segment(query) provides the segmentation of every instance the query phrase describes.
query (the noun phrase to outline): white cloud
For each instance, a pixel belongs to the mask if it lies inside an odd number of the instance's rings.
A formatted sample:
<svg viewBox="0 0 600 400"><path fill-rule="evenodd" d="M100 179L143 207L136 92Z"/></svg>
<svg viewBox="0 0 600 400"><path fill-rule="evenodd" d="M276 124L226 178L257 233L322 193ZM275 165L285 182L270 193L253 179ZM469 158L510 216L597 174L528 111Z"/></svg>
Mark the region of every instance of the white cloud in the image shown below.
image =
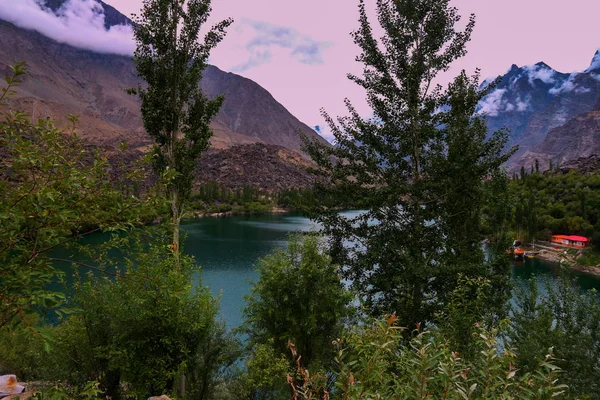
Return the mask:
<svg viewBox="0 0 600 400"><path fill-rule="evenodd" d="M526 111L530 109L530 105L528 102L522 101L522 100L519 96L517 99L517 106L516 104L517 111L522 112Z"/></svg>
<svg viewBox="0 0 600 400"><path fill-rule="evenodd" d="M579 86L574 83L575 78L580 74L578 73L572 73L567 80L566 80L561 84L550 89L548 93L555 95L562 93L565 93L573 91L576 93L587 93L591 91L591 89L585 87Z"/></svg>
<svg viewBox="0 0 600 400"><path fill-rule="evenodd" d="M555 76L556 72L552 69L544 65L535 65L522 67L527 73L529 82L533 87L535 79L538 79L547 84L552 84L556 82Z"/></svg>
<svg viewBox="0 0 600 400"><path fill-rule="evenodd" d="M554 87L549 90L549 93L555 95L564 92L569 92L575 89L575 85L571 79L569 78L562 84L558 86Z"/></svg>
<svg viewBox="0 0 600 400"><path fill-rule="evenodd" d="M503 101L503 97L507 90L505 89L496 89L491 93L484 97L479 103L477 111L479 113L485 114L488 116L497 116L501 110L503 106L502 101Z"/></svg>
<svg viewBox="0 0 600 400"><path fill-rule="evenodd" d="M42 34L59 42L68 44L77 47L101 53L107 53L131 56L135 49L135 43L133 39L133 31L131 26L122 25L114 26L107 30L104 26L104 16L102 6L95 0L67 0L63 6L55 14L51 11L42 7L36 0L0 0L0 18L8 21L22 28L35 30Z"/></svg>
<svg viewBox="0 0 600 400"><path fill-rule="evenodd" d="M231 70L235 72L243 72L255 67L268 63L272 60L274 51L283 50L295 61L303 64L312 65L320 65L324 63L323 51L330 46L330 43L318 41L306 35L302 34L293 28L282 26L260 21L244 19L236 30L239 37L245 32L245 27L249 27L252 31L252 37L244 45L247 57L244 61L233 66Z"/></svg>

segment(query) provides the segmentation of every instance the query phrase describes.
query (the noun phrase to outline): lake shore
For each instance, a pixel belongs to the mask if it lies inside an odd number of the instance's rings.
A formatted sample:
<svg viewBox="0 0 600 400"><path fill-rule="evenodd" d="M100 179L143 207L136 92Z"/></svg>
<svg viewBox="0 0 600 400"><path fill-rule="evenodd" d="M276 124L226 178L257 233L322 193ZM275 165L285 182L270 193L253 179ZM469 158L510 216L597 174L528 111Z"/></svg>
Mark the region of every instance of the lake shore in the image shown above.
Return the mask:
<svg viewBox="0 0 600 400"><path fill-rule="evenodd" d="M551 244L536 244L536 248L529 246L524 246L523 249L527 252L532 251L536 252L535 257L548 262L557 263L578 271L595 276L600 277L600 265L590 266L580 265L577 260L581 255L581 250L574 254L569 254L569 248L558 247Z"/></svg>
<svg viewBox="0 0 600 400"><path fill-rule="evenodd" d="M206 218L215 218L236 216L251 215L268 215L285 214L293 212L293 210L277 207L272 207L270 210L262 212L251 212L237 211L215 212L208 212L196 210L189 211L186 215L184 219L187 220L192 220Z"/></svg>

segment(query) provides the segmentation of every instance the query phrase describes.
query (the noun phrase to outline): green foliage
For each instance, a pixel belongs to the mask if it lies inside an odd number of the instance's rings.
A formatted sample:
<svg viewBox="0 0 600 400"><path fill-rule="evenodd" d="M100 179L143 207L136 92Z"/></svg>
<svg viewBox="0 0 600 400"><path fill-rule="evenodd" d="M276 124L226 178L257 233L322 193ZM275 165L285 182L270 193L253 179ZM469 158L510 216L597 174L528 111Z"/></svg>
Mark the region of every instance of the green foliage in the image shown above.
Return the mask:
<svg viewBox="0 0 600 400"><path fill-rule="evenodd" d="M241 344L236 337L227 331L223 323L215 323L210 330L207 340L203 340L200 347L186 369L186 384L188 388L186 398L203 400L204 399L217 400L221 398L225 400L231 399L231 396L219 397L229 393L229 386L232 381L236 371L235 364L242 355L242 348Z"/></svg>
<svg viewBox="0 0 600 400"><path fill-rule="evenodd" d="M153 237L128 238L135 243L126 260L122 276L116 279L100 278L89 275L84 282L77 284L74 305L78 310L57 328L61 348L71 362L68 371L70 381L81 382L97 379L106 393L114 397L119 392L121 383L127 383L127 392L144 398L159 393L173 393L176 376L196 366L202 369L196 372L210 378L218 371L213 364L221 361L221 342L225 341L221 328L214 323L217 305L207 289L191 283L192 273L197 270L191 257L181 257L181 269L173 270L171 250L159 243L164 243L164 235ZM210 384L201 376L196 376L193 382L205 386ZM212 343L216 348L211 348L207 343Z"/></svg>
<svg viewBox="0 0 600 400"><path fill-rule="evenodd" d="M270 193L262 192L256 188L246 185L239 189L233 190L216 182L207 182L196 186L195 192L190 198L190 207L194 210L209 213L255 214L264 214L272 211L275 206L274 197Z"/></svg>
<svg viewBox="0 0 600 400"><path fill-rule="evenodd" d="M315 236L307 236L302 239L292 236L286 251L278 250L258 262L259 281L253 287L251 295L247 298L245 331L249 334L250 346L272 341L277 355L287 354L288 341L292 341L303 356L303 361L308 365L314 362L325 362L331 354L328 350L330 342L339 335L344 318L348 315L348 304L351 297L344 287L339 276L339 269L321 247L319 238Z"/></svg>
<svg viewBox="0 0 600 400"><path fill-rule="evenodd" d="M518 232L523 229L526 233L525 237L531 239L537 238L548 239L550 234L566 234L587 236L593 239L594 235L600 235L600 173L582 174L574 170L565 174L547 170L544 174L536 173L527 176L523 179L514 180L510 182L509 188L513 202L514 213L513 228Z"/></svg>
<svg viewBox="0 0 600 400"><path fill-rule="evenodd" d="M479 74L469 78L463 71L445 90L434 84L436 77L464 54L474 26L474 17L470 18L463 32L455 29L461 17L447 0L386 0L377 2L377 17L383 32L382 40L376 39L369 21L364 0L359 3L360 27L352 36L362 52L356 59L364 64L362 77L350 75L350 79L366 90L367 100L373 111L374 118L364 120L347 100L349 116L334 120L327 113L323 114L335 137L336 147L325 147L315 142L307 143L307 151L318 165L314 172L322 176L313 196L321 202L307 210L310 216L323 224L325 234L330 238L333 260L348 267L346 277L355 285L371 314L381 315L396 311L403 324L413 327L419 322L429 323L442 311L457 282L458 273L471 277L484 276L494 282L499 297L491 300L492 304L503 305L508 295L507 264L503 258L487 264L481 249L479 233L482 211L490 197L485 195L485 180L499 176L499 168L510 154L502 154L507 138L505 132L496 132L488 138L485 120L476 113L478 103L487 91L479 91ZM337 213L331 204L321 201L330 198L344 199L351 204L362 204L367 211L350 220ZM501 226L504 213L495 215L494 223Z"/></svg>
<svg viewBox="0 0 600 400"><path fill-rule="evenodd" d="M63 384L58 384L48 388L44 388L37 391L32 398L35 400L66 400L77 399L86 400L97 399L101 393L97 382L89 382L81 387L75 387Z"/></svg>
<svg viewBox="0 0 600 400"><path fill-rule="evenodd" d="M106 156L86 150L73 128L68 132L61 131L48 119L32 123L23 113L5 111L3 107L0 111L0 235L0 311L0 329L10 324L24 322L26 326L31 325L28 321L34 313L54 310L64 300L62 295L47 289L49 283L57 279L61 274L53 267L50 252L54 249L74 244L81 237L97 231L123 231L152 219L161 204L151 190L143 194L125 193L113 184ZM25 64L18 64L14 69L13 77L7 77L8 89L4 90L0 102L4 102L25 73ZM145 179L145 169L137 166L124 173L123 179L138 183Z"/></svg>
<svg viewBox="0 0 600 400"><path fill-rule="evenodd" d="M285 382L286 375L289 374L291 369L289 359L279 351L275 349L275 344L273 339L269 339L265 343L261 343L254 346L246 362L247 371L245 375L241 377L245 385L248 398L266 400L275 400L289 397L290 390Z"/></svg>
<svg viewBox="0 0 600 400"><path fill-rule="evenodd" d="M185 203L191 192L194 173L199 155L208 148L211 135L210 121L217 113L223 100L221 96L210 101L202 92L200 86L203 71L207 64L210 53L224 37L226 28L232 23L231 19L221 21L209 30L202 44L197 40L202 26L207 20L211 10L211 0L144 0L141 15L135 18L135 37L137 44L134 59L138 75L148 84L133 91L138 94L142 103L141 111L145 129L155 142L154 155L154 167L161 176L167 171L175 171L175 176L169 181L168 194L175 225L173 243L179 245L178 229Z"/></svg>
<svg viewBox="0 0 600 400"><path fill-rule="evenodd" d="M584 266L595 266L600 265L600 255L595 248L588 248L583 250L582 254L577 260L577 264Z"/></svg>
<svg viewBox="0 0 600 400"><path fill-rule="evenodd" d="M474 332L478 330L477 326L492 326L494 321L490 320L489 316L493 314L489 312L492 286L489 281L481 277L475 278L466 278L461 275L458 279L458 285L451 295L447 306L440 320L440 331L445 339L449 342L451 348L460 353L463 358L470 360L475 357L476 347L472 345ZM482 320L486 317L488 317L487 321Z"/></svg>
<svg viewBox="0 0 600 400"><path fill-rule="evenodd" d="M33 316L27 322L36 329L23 329L18 326L10 326L5 327L0 335L0 375L9 374L15 374L20 380L25 382L45 379L52 381L62 378L57 372L63 368L61 360L54 357L51 354L54 342L53 327L39 326L39 317Z"/></svg>
<svg viewBox="0 0 600 400"><path fill-rule="evenodd" d="M518 356L516 360L516 366L524 371L531 371L536 367L535 360L547 353L547 346L554 346L555 364L563 370L560 380L569 386L569 394L574 398L596 398L599 391L600 371L598 364L600 357L600 303L596 293L582 293L572 280L563 276L554 283L543 281L541 286L533 277L528 283L518 288L511 326L507 334L510 345L516 347Z"/></svg>
<svg viewBox="0 0 600 400"><path fill-rule="evenodd" d="M513 366L517 356L510 350L498 350L497 331L484 329L480 326L473 331L472 341L474 360L464 360L437 331L429 332L415 331L411 340L405 345L401 339L403 329L394 325L395 317L391 317L387 322L379 322L369 327L357 328L343 340L336 341L338 350L336 358L337 368L335 373L336 389L332 394L337 398L350 400L375 399L397 400L404 399L546 399L564 396L565 386L557 383L560 371L553 356L547 355L538 362L532 371L523 373ZM330 394L318 386L311 384L307 369L300 367L293 382L298 399L330 399Z"/></svg>

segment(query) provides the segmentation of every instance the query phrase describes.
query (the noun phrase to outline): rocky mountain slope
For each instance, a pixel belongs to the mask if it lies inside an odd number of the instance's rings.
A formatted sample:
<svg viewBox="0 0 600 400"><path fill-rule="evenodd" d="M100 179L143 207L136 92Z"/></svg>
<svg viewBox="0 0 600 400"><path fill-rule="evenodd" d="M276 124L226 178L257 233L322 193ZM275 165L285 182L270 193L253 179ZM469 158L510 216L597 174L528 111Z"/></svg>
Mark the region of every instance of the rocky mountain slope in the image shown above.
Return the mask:
<svg viewBox="0 0 600 400"><path fill-rule="evenodd" d="M124 89L140 85L131 57L97 53L57 42L33 30L23 29L9 22L0 20L0 74L6 75L17 59L27 61L28 73L10 107L28 112L33 120L49 117L64 126L70 113L79 116L78 131L91 147L101 147L110 151L116 150L121 142L128 142L129 150L126 155L113 151L114 157L124 157L130 161L147 151L152 142L142 127L139 99L125 93ZM266 90L256 83L239 75L225 72L210 65L204 72L201 87L209 97L226 96L222 108L211 124L213 130L212 147L199 167L198 181L216 180L230 187L247 184L269 190L293 187L304 187L311 183L311 177L305 172L306 155L301 152L302 142L299 132L323 143L328 143L312 129L298 120ZM103 9L105 28L132 22L106 3L99 2ZM44 0L47 12L59 14L66 0Z"/></svg>
<svg viewBox="0 0 600 400"><path fill-rule="evenodd" d="M220 182L233 189L238 189L248 185L267 191L274 192L282 189L293 188L306 188L312 185L314 178L306 169L311 163L296 152L280 146L257 143L249 145L238 145L220 151L210 150L202 157L198 169L198 182L204 182L213 181Z"/></svg>
<svg viewBox="0 0 600 400"><path fill-rule="evenodd" d="M140 82L131 59L123 56L96 53L56 42L34 31L22 29L6 21L0 21L0 73L7 73L9 65L18 60L26 60L29 67L29 73L13 105L30 113L35 118L48 116L62 122L69 113L80 115L82 136L103 146L114 146L125 139L135 147L142 148L151 142L143 130L138 99L125 93L123 89L137 86ZM215 135L211 142L215 148L227 148L236 144L263 143L279 145L300 152L302 145L299 131L311 138L326 143L317 133L292 115L263 88L255 82L235 74L224 72L210 65L205 71L202 87L209 96L225 95L224 105L212 124ZM106 8L106 23L118 24L127 19L112 8ZM65 0L47 0L49 5L56 9Z"/></svg>
<svg viewBox="0 0 600 400"><path fill-rule="evenodd" d="M534 163L536 158L544 168L549 161L562 162L599 152L600 146L598 127L596 120L600 97L600 56L597 52L588 70L577 73L565 74L556 71L544 63L521 67L514 65L500 80L498 84L493 90L480 104L480 111L487 114L488 126L491 132L505 127L510 130L510 145L519 145L519 150L509 161L509 168L517 168L523 165L528 167Z"/></svg>

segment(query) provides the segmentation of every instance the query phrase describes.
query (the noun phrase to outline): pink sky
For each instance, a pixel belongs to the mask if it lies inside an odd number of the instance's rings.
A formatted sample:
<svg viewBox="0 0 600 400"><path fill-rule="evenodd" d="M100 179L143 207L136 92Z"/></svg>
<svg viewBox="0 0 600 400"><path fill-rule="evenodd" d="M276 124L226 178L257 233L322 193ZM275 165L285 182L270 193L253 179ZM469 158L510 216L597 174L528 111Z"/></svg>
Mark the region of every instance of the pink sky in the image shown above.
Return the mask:
<svg viewBox="0 0 600 400"><path fill-rule="evenodd" d="M353 59L359 51L348 35L357 25L357 0L213 0L211 23L230 16L236 20L223 43L214 51L211 62L223 70L234 71L255 81L270 91L273 96L301 120L311 126L324 124L318 110L323 107L332 115L344 115L343 98L349 97L365 116L370 115L360 90L345 78L347 72L360 72L360 66ZM600 0L571 0L567 2L552 0L451 0L465 20L470 13L476 13L477 24L467 56L456 64L455 74L460 67L470 71L480 67L484 78L504 73L512 64L525 65L543 61L558 71L565 72L581 71L587 68L595 52L600 46ZM103 0L128 15L139 10L142 0ZM305 53L306 49L320 50L314 53ZM366 1L374 4L375 0Z"/></svg>

